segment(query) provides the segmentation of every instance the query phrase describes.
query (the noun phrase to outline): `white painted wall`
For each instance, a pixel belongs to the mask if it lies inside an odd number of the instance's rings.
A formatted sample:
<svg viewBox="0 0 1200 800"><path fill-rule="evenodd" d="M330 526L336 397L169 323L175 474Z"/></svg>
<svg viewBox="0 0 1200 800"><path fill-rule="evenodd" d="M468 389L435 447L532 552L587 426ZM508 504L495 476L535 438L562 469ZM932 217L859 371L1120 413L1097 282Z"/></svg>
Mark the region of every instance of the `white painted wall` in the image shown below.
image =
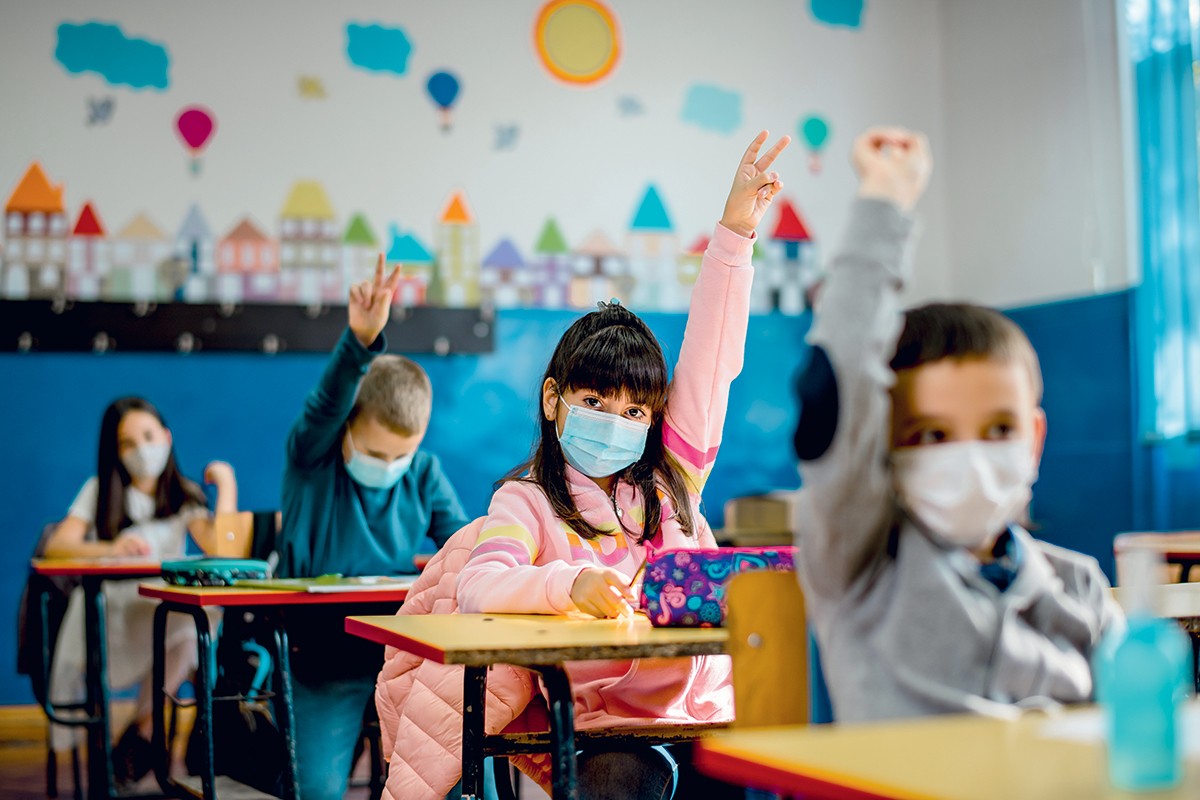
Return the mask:
<svg viewBox="0 0 1200 800"><path fill-rule="evenodd" d="M212 0L199 6L143 0L100 0L91 4L4 2L0 37L0 108L5 121L0 148L0 193L4 198L32 158L40 159L53 180L64 182L71 217L90 198L111 231L145 210L168 232L177 228L191 202L198 200L219 236L246 213L275 235L279 213L293 180L310 177L324 184L343 226L352 212L363 210L379 236L393 219L431 243L435 217L454 188L464 189L480 224L480 244L485 252L506 235L528 252L546 215L556 214L570 245L599 228L620 243L648 181L658 185L684 245L711 228L720 211L735 164L750 137L762 127L794 135L799 118L818 111L834 125L823 173L810 176L803 146L794 145L777 166L826 254L841 235L854 184L846 157L853 133L873 122L894 122L927 130L939 152L948 148L943 90L944 0L871 0L862 30L835 29L814 22L802 0L613 0L625 39L625 57L611 80L589 91L554 83L537 63L529 42L540 0L351 1ZM57 23L91 19L119 22L127 33L167 43L172 59L172 86L165 92L110 87L95 75L68 74L53 58ZM408 77L382 76L351 68L344 55L344 25L350 20L404 26L415 44ZM923 213L925 225L916 295L940 294L947 287L949 169L939 169ZM711 82L743 93L744 123L728 137L681 123L683 95L693 82ZM199 177L192 178L172 124L177 110L196 101L214 108L220 123ZM452 133L441 134L424 88L426 75L444 66L456 70L464 82ZM110 125L86 127L86 100L114 95L117 109ZM330 96L324 101L301 100L295 87L300 74L319 76ZM520 125L516 150L494 151L495 125ZM617 113L618 99L637 96L647 113L630 119Z"/></svg>
<svg viewBox="0 0 1200 800"><path fill-rule="evenodd" d="M944 0L944 116L946 143L939 165L950 201L947 221L950 258L948 288L952 296L1005 307L1122 288L1137 279L1137 265L1128 252L1137 227L1127 222L1130 182L1126 177L1126 149L1132 144L1122 122L1120 79L1124 68L1118 52L1117 0Z"/></svg>

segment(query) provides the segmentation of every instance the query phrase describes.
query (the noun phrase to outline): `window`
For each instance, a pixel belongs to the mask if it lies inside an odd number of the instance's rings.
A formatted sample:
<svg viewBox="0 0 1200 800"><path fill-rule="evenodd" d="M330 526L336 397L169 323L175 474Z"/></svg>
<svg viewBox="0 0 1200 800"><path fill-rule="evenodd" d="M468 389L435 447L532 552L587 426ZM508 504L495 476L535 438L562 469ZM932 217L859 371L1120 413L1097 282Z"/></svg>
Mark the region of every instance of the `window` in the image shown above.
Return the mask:
<svg viewBox="0 0 1200 800"><path fill-rule="evenodd" d="M45 215L40 212L31 212L27 218L27 232L31 235L41 235L44 233L46 224Z"/></svg>
<svg viewBox="0 0 1200 800"><path fill-rule="evenodd" d="M57 213L50 216L50 234L53 236L61 236L65 234L67 226L65 216Z"/></svg>
<svg viewBox="0 0 1200 800"><path fill-rule="evenodd" d="M274 254L271 245L267 244L261 246L260 251L260 264L264 267L270 267L274 265Z"/></svg>
<svg viewBox="0 0 1200 800"><path fill-rule="evenodd" d="M1140 418L1139 427L1145 441L1160 442L1200 436L1200 322L1194 311L1200 308L1200 276L1194 266L1200 262L1200 179L1197 154L1197 97L1194 74L1196 60L1197 14L1188 0L1127 0L1125 8L1137 112L1136 120L1140 177L1143 279L1137 290L1135 316Z"/></svg>
<svg viewBox="0 0 1200 800"><path fill-rule="evenodd" d="M19 212L12 212L7 217L7 232L9 236L23 234L24 222L23 215Z"/></svg>

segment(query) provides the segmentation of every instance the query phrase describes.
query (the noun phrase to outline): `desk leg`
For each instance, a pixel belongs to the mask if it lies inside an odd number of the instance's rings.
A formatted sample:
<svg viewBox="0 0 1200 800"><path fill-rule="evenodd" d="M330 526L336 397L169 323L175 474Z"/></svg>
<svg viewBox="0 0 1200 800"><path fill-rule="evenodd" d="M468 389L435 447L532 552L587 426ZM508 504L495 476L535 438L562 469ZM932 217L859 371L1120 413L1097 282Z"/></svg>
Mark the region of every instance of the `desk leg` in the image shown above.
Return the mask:
<svg viewBox="0 0 1200 800"><path fill-rule="evenodd" d="M203 767L202 782L203 800L216 800L215 785L215 767L213 729L213 693L216 677L216 663L208 617L203 607L184 606L171 609L184 611L193 617L197 633L198 665L194 687L196 698L196 724L199 728L203 737Z"/></svg>
<svg viewBox="0 0 1200 800"><path fill-rule="evenodd" d="M487 668L466 666L464 672L462 757L463 761L462 780L462 798L480 798L484 797L483 770L484 752L483 748L486 695Z"/></svg>
<svg viewBox="0 0 1200 800"><path fill-rule="evenodd" d="M569 679L561 664L535 668L541 673L549 698L549 709L552 767L552 797L556 800L577 800L576 750L574 736L573 701Z"/></svg>
<svg viewBox="0 0 1200 800"><path fill-rule="evenodd" d="M99 576L84 576L82 580L85 602L86 698L88 713L95 722L88 726L89 749L88 768L88 800L107 800L115 795L113 787L111 738L109 712L109 695L106 650L105 600L102 589L104 579Z"/></svg>
<svg viewBox="0 0 1200 800"><path fill-rule="evenodd" d="M169 612L166 604L160 603L155 609L153 624L152 675L152 714L153 718L152 743L155 755L154 772L160 788L165 794L170 794L172 788L169 775L171 758L165 729L165 658L166 624Z"/></svg>
<svg viewBox="0 0 1200 800"><path fill-rule="evenodd" d="M283 788L285 800L295 800L298 796L298 769L296 753L295 724L293 713L292 677L290 671L290 647L286 629L286 622L282 614L276 613L274 617L275 623L275 644L276 654L275 687L277 698L274 710L277 725L284 736L287 763L286 767L285 784Z"/></svg>

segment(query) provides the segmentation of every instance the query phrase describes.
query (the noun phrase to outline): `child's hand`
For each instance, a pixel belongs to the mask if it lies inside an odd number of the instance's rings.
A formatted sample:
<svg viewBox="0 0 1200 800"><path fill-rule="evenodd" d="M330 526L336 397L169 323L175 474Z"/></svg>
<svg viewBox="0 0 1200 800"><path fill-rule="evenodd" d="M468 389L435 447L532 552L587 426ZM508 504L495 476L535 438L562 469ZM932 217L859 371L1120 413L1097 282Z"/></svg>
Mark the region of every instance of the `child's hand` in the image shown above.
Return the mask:
<svg viewBox="0 0 1200 800"><path fill-rule="evenodd" d="M218 491L236 486L236 479L234 471L231 465L225 462L219 461L213 461L206 466L203 476L205 482L216 486Z"/></svg>
<svg viewBox="0 0 1200 800"><path fill-rule="evenodd" d="M749 146L743 157L736 174L725 207L721 222L724 227L744 237L750 237L768 208L774 196L781 190L783 185L776 172L766 172L775 159L790 142L790 137L784 135L762 158L757 158L758 152L767 139L768 131L762 131Z"/></svg>
<svg viewBox="0 0 1200 800"><path fill-rule="evenodd" d="M923 193L928 183L932 165L928 142L924 135L901 128L871 128L859 136L853 147L852 160L861 180L858 194L862 197L885 200L893 203L904 211L910 211Z"/></svg>
<svg viewBox="0 0 1200 800"><path fill-rule="evenodd" d="M348 305L349 327L356 337L364 347L368 347L373 343L388 321L392 299L399 284L400 276L398 265L385 280L384 275L384 256L381 252L378 257L374 280L358 282L350 288Z"/></svg>
<svg viewBox="0 0 1200 800"><path fill-rule="evenodd" d="M148 556L151 552L151 548L148 542L139 535L131 533L121 533L112 543L112 555L121 557L128 556Z"/></svg>
<svg viewBox="0 0 1200 800"><path fill-rule="evenodd" d="M590 567L584 569L576 579L571 591L571 599L580 610L598 618L615 618L630 614L633 598L628 586L628 578L616 570L605 567Z"/></svg>

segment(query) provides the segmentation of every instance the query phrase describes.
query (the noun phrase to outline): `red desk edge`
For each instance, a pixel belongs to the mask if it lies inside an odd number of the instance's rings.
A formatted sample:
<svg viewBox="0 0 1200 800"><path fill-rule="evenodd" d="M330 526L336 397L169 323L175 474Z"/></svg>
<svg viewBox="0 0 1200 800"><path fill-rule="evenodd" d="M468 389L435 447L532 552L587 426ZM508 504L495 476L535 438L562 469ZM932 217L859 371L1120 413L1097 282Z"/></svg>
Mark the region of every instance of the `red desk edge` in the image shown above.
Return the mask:
<svg viewBox="0 0 1200 800"><path fill-rule="evenodd" d="M825 800L895 800L891 795L882 795L869 791L832 782L826 779L806 775L771 765L751 762L734 755L710 750L702 739L696 742L694 758L697 768L706 774L735 784L768 791L777 791Z"/></svg>
<svg viewBox="0 0 1200 800"><path fill-rule="evenodd" d="M36 559L30 564L33 571L40 575L55 576L65 576L117 575L133 577L158 577L162 569L160 562L138 562L120 563L102 562L91 565L83 565L73 559L68 563L57 564L54 559Z"/></svg>
<svg viewBox="0 0 1200 800"><path fill-rule="evenodd" d="M408 594L408 589L314 593L310 592L262 589L246 589L240 592L230 591L219 593L190 595L174 594L173 590L184 588L204 588L140 585L138 591L141 596L182 605L206 607L216 607L300 605L320 605L354 603L402 603ZM234 586L221 588L237 589Z"/></svg>
<svg viewBox="0 0 1200 800"><path fill-rule="evenodd" d="M344 627L347 633L378 644L395 647L401 650L430 660L436 663L446 663L444 651L419 640L390 631L384 630L376 626L364 622L351 616L346 618Z"/></svg>

